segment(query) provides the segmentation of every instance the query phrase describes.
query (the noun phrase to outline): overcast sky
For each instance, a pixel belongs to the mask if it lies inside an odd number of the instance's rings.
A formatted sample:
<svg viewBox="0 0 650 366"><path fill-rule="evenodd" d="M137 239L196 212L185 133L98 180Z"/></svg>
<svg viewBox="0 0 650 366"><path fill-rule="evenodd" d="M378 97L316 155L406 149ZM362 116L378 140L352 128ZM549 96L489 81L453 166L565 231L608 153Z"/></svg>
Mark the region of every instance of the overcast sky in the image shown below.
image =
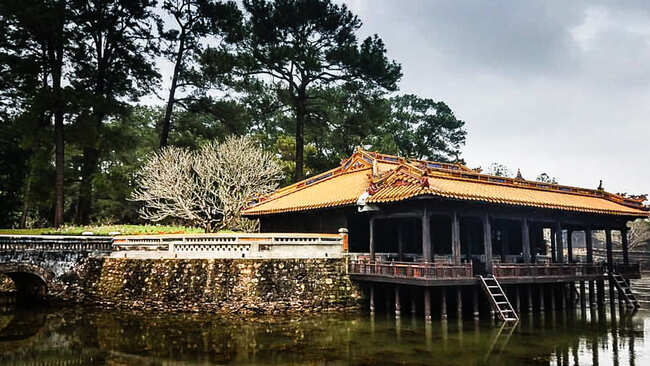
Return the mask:
<svg viewBox="0 0 650 366"><path fill-rule="evenodd" d="M363 20L362 36L377 33L385 41L390 57L401 63L404 75L400 91L447 102L458 117L467 123L468 138L463 156L470 167L487 166L492 162L503 163L515 171L520 168L525 179L534 179L541 171L556 176L561 184L597 188L599 179L603 179L605 189L613 192L650 193L650 1L625 2L535 1L418 1L357 0L345 2Z"/></svg>
<svg viewBox="0 0 650 366"><path fill-rule="evenodd" d="M390 57L402 64L401 92L445 101L466 124L468 135L463 155L470 167L487 167L493 162L503 163L515 172L520 168L524 178L534 180L542 171L557 178L561 184L597 188L600 178L609 192L650 193L650 0L621 2L597 1L526 1L354 0L344 2L363 21L360 38L376 33L385 41ZM171 75L171 65L161 62L159 66L166 77Z"/></svg>

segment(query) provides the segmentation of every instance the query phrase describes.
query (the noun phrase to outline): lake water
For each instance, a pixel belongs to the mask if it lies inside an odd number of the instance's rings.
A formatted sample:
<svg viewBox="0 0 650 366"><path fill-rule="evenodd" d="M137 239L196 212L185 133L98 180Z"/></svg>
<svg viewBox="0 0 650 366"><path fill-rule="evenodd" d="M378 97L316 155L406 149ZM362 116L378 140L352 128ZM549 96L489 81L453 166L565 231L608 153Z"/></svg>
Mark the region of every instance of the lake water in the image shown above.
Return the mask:
<svg viewBox="0 0 650 366"><path fill-rule="evenodd" d="M0 365L209 365L216 364L239 365L564 365L650 365L650 311L644 310L612 320L608 312L604 314L582 312L534 314L533 318L524 314L519 324L513 329L488 320L459 322L455 319L427 324L420 317L403 316L399 322L386 313L371 317L367 314L335 314L227 320L217 316L189 314L145 314L74 307L64 308L38 308L5 310L0 316Z"/></svg>

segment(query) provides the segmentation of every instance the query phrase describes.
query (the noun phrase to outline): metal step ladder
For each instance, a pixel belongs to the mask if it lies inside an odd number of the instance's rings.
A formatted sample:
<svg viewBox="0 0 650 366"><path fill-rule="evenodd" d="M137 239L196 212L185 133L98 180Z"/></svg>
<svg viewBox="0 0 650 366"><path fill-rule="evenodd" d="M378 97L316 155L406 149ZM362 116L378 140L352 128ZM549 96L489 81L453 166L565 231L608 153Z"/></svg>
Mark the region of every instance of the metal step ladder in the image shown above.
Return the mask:
<svg viewBox="0 0 650 366"><path fill-rule="evenodd" d="M479 276L484 291L490 300L490 303L493 309L498 315L501 320L505 322L518 322L519 318L518 315L512 306L496 278L492 275Z"/></svg>
<svg viewBox="0 0 650 366"><path fill-rule="evenodd" d="M626 303L627 306L631 308L639 308L640 306L639 302L636 298L631 289L627 280L621 275L615 272L612 272L611 275L613 279L619 294L621 294Z"/></svg>

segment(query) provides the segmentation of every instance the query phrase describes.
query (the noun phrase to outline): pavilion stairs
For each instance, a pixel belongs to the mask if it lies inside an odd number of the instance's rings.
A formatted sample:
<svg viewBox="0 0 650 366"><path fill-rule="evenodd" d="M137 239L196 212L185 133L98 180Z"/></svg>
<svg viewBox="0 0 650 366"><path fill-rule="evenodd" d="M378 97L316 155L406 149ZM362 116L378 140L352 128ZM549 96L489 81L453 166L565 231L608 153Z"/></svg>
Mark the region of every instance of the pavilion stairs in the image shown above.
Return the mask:
<svg viewBox="0 0 650 366"><path fill-rule="evenodd" d="M639 302L634 294L631 289L628 281L621 275L615 272L610 273L614 281L613 281L617 289L619 294L622 296L625 301L627 306L631 308L639 308L640 306Z"/></svg>
<svg viewBox="0 0 650 366"><path fill-rule="evenodd" d="M496 278L492 274L484 276L479 276L484 291L488 297L492 308L497 314L500 319L505 322L518 322L519 318L518 315L514 309Z"/></svg>

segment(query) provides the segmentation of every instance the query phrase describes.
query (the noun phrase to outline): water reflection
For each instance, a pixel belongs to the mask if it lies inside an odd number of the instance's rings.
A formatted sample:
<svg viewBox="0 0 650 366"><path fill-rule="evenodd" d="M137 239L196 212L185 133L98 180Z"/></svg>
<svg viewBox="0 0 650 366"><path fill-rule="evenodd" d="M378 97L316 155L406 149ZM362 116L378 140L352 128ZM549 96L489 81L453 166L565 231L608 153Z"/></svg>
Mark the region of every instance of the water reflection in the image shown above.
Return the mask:
<svg viewBox="0 0 650 366"><path fill-rule="evenodd" d="M241 365L264 364L297 365L396 364L419 365L423 364L464 365L540 364L549 365L650 365L650 355L644 351L644 338L649 327L650 313L641 311L632 317L624 312L617 321L607 313L586 312L550 313L544 315L524 316L516 327L498 323L494 326L490 320L460 322L456 319L427 323L417 317L389 318L381 316L327 314L312 316L263 318L228 320L214 316L179 314L155 315L96 310L77 307L54 310L36 309L6 311L0 315L0 365L41 364L81 364L168 365L179 364L196 365L219 364Z"/></svg>

